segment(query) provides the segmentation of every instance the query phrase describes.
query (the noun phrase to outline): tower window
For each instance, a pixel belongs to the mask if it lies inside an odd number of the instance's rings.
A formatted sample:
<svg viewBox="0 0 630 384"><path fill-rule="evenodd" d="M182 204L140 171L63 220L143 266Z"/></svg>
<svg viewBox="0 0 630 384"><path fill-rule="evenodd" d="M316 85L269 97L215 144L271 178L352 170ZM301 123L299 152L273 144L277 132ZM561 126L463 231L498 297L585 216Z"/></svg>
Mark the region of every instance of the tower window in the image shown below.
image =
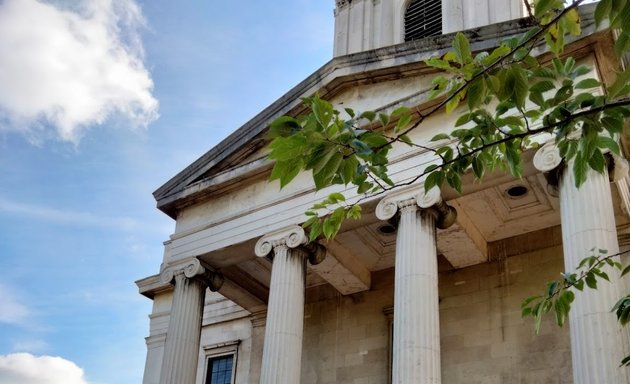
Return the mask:
<svg viewBox="0 0 630 384"><path fill-rule="evenodd" d="M412 0L405 12L405 41L409 41L442 34L442 9L441 0Z"/></svg>

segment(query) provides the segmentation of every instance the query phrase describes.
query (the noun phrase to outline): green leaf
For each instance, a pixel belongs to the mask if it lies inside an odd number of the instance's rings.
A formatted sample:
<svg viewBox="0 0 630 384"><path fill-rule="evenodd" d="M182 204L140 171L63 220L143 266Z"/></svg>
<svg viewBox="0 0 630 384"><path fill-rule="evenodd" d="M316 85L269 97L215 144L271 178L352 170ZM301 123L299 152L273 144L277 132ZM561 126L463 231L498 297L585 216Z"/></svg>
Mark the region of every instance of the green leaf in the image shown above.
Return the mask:
<svg viewBox="0 0 630 384"><path fill-rule="evenodd" d="M333 177L339 168L343 159L343 155L336 151L335 152L322 168L319 172L313 174L313 178L315 183L316 189L319 190L329 185L332 181Z"/></svg>
<svg viewBox="0 0 630 384"><path fill-rule="evenodd" d="M469 109L473 109L480 105L484 99L486 95L486 90L485 83L482 79L478 79L472 83L468 88L467 95L467 102Z"/></svg>
<svg viewBox="0 0 630 384"><path fill-rule="evenodd" d="M357 168L360 162L353 156L344 159L340 167L340 175L345 185L351 183L354 179L357 173Z"/></svg>
<svg viewBox="0 0 630 384"><path fill-rule="evenodd" d="M538 82L531 86L530 91L531 92L536 92L543 93L553 89L555 89L555 85L552 81L548 80L544 80Z"/></svg>
<svg viewBox="0 0 630 384"><path fill-rule="evenodd" d="M591 168L599 173L603 173L604 171L605 163L605 159L601 152L599 150L595 150L589 160L589 164Z"/></svg>
<svg viewBox="0 0 630 384"><path fill-rule="evenodd" d="M413 145L413 143L411 139L408 135L402 135L398 137L398 139L408 145Z"/></svg>
<svg viewBox="0 0 630 384"><path fill-rule="evenodd" d="M270 180L280 179L280 188L282 188L292 181L299 173L302 169L304 165L303 161L301 159L297 159L292 161L278 161L275 163L270 176Z"/></svg>
<svg viewBox="0 0 630 384"><path fill-rule="evenodd" d="M333 109L332 105L328 102L317 97L313 99L312 108L313 113L316 119L324 129L328 127L333 117Z"/></svg>
<svg viewBox="0 0 630 384"><path fill-rule="evenodd" d="M314 223L319 221L321 219L317 216L311 216L309 219L302 224L302 227L305 229L313 225ZM312 213L314 214L315 213L311 212Z"/></svg>
<svg viewBox="0 0 630 384"><path fill-rule="evenodd" d="M629 265L625 267L621 273L621 277L625 276L626 274L630 272L630 265Z"/></svg>
<svg viewBox="0 0 630 384"><path fill-rule="evenodd" d="M355 140L352 140L350 145L354 148L357 154L357 155L366 156L372 154L372 150L367 144L362 141L358 139L353 139Z"/></svg>
<svg viewBox="0 0 630 384"><path fill-rule="evenodd" d="M630 33L628 29L625 30L620 32L615 43L614 47L615 53L618 57L622 57L624 53L630 50Z"/></svg>
<svg viewBox="0 0 630 384"><path fill-rule="evenodd" d="M521 307L522 308L526 307L527 306L534 301L543 297L537 295L535 296L531 296L527 298L522 302Z"/></svg>
<svg viewBox="0 0 630 384"><path fill-rule="evenodd" d="M588 78L590 79L585 79L580 81L576 84L575 84L574 88L579 89L587 89L599 87L601 85L599 81L593 78Z"/></svg>
<svg viewBox="0 0 630 384"><path fill-rule="evenodd" d="M458 127L463 125L471 121L472 115L471 113L465 113L458 118L455 124L455 127Z"/></svg>
<svg viewBox="0 0 630 384"><path fill-rule="evenodd" d="M450 137L448 134L444 133L441 133L434 136L433 137L430 141L434 142L437 141L443 140L450 139Z"/></svg>
<svg viewBox="0 0 630 384"><path fill-rule="evenodd" d="M573 168L573 172L575 181L575 185L579 188L584 182L586 179L587 169L587 163L581 153L577 153L575 157Z"/></svg>
<svg viewBox="0 0 630 384"><path fill-rule="evenodd" d="M408 112L407 114L403 114L398 121L394 130L396 133L401 131L402 130L407 127L407 126L411 120L412 116Z"/></svg>
<svg viewBox="0 0 630 384"><path fill-rule="evenodd" d="M334 192L334 193L329 194L328 198L333 204L344 201L346 200L344 195L338 192Z"/></svg>
<svg viewBox="0 0 630 384"><path fill-rule="evenodd" d="M360 140L367 145L372 149L384 147L388 144L388 139L381 134L376 132L368 132L360 136Z"/></svg>
<svg viewBox="0 0 630 384"><path fill-rule="evenodd" d="M597 281L594 274L591 272L590 272L586 274L585 281L587 286L592 289L597 289Z"/></svg>
<svg viewBox="0 0 630 384"><path fill-rule="evenodd" d="M455 37L453 43L453 47L457 60L460 64L464 64L468 63L472 61L472 56L468 40L464 34L460 32L458 32Z"/></svg>
<svg viewBox="0 0 630 384"><path fill-rule="evenodd" d="M394 118L409 114L411 114L411 110L408 107L402 106L397 108L391 113L391 117Z"/></svg>
<svg viewBox="0 0 630 384"><path fill-rule="evenodd" d="M518 66L512 66L510 73L513 78L513 84L514 88L513 91L514 101L516 105L522 108L524 105L527 98L529 89L526 74L524 70Z"/></svg>
<svg viewBox="0 0 630 384"><path fill-rule="evenodd" d="M440 188L444 180L444 172L442 171L433 171L433 172L429 174L429 176L425 179L424 186L425 191L429 191L432 188L436 186Z"/></svg>
<svg viewBox="0 0 630 384"><path fill-rule="evenodd" d="M556 321L558 326L563 326L564 323L566 319L567 314L567 310L565 305L564 305L563 301L559 299L555 301L554 305L554 309L556 317Z"/></svg>
<svg viewBox="0 0 630 384"><path fill-rule="evenodd" d="M283 161L289 160L301 157L307 150L307 145L308 146L306 138L302 135L294 135L286 138L282 137L278 137L269 144L270 151L268 158L272 160Z"/></svg>
<svg viewBox="0 0 630 384"><path fill-rule="evenodd" d="M597 26L601 25L601 24L609 15L612 8L612 0L601 0L598 4L596 8L595 13L594 15Z"/></svg>
<svg viewBox="0 0 630 384"><path fill-rule="evenodd" d="M452 112L458 106L460 101L464 97L465 93L464 91L460 91L451 98L446 104L446 113L448 114Z"/></svg>
<svg viewBox="0 0 630 384"><path fill-rule="evenodd" d="M484 166L482 161L478 156L473 158L472 165L473 170L474 174L477 179L482 179L482 178L484 174Z"/></svg>
<svg viewBox="0 0 630 384"><path fill-rule="evenodd" d="M372 188L374 184L370 182L362 182L359 186L357 190L357 193L361 194L366 192Z"/></svg>
<svg viewBox="0 0 630 384"><path fill-rule="evenodd" d="M323 227L322 221L320 220L316 220L318 221L314 221L310 227L309 236L309 241L313 242L314 241L321 235Z"/></svg>
<svg viewBox="0 0 630 384"><path fill-rule="evenodd" d="M630 92L630 69L626 69L625 71L616 73L618 74L613 84L609 87L607 91L609 99L613 99L617 97L625 95L626 93Z"/></svg>
<svg viewBox="0 0 630 384"><path fill-rule="evenodd" d="M539 19L546 13L552 9L553 9L556 4L556 0L539 0L535 3L534 12L534 16Z"/></svg>
<svg viewBox="0 0 630 384"><path fill-rule="evenodd" d="M269 131L268 136L273 139L279 137L286 137L290 136L299 131L301 127L296 119L292 117L288 116L281 116L273 121L269 126Z"/></svg>
<svg viewBox="0 0 630 384"><path fill-rule="evenodd" d="M448 184L460 194L462 193L462 185L461 176L456 172L450 171L446 176L446 180Z"/></svg>
<svg viewBox="0 0 630 384"><path fill-rule="evenodd" d="M436 57L432 57L424 61L429 66L440 69L447 70L449 71L453 69L449 63L449 62Z"/></svg>
<svg viewBox="0 0 630 384"><path fill-rule="evenodd" d="M383 127L385 127L389 124L390 118L390 116L386 114L382 113L379 113L379 118Z"/></svg>
<svg viewBox="0 0 630 384"><path fill-rule="evenodd" d="M376 113L372 111L366 111L361 114L361 117L366 119L371 122L375 119L376 115Z"/></svg>
<svg viewBox="0 0 630 384"><path fill-rule="evenodd" d="M558 288L558 282L556 281L552 281L554 282L549 283L547 289L547 297L550 298L556 293L556 289Z"/></svg>
<svg viewBox="0 0 630 384"><path fill-rule="evenodd" d="M620 149L618 144L617 141L609 137L605 136L598 136L597 141L597 146L600 148L607 148L613 153L617 155L620 155Z"/></svg>
<svg viewBox="0 0 630 384"><path fill-rule="evenodd" d="M345 216L349 219L353 219L357 220L361 218L362 209L360 205L356 204L351 206L348 210Z"/></svg>

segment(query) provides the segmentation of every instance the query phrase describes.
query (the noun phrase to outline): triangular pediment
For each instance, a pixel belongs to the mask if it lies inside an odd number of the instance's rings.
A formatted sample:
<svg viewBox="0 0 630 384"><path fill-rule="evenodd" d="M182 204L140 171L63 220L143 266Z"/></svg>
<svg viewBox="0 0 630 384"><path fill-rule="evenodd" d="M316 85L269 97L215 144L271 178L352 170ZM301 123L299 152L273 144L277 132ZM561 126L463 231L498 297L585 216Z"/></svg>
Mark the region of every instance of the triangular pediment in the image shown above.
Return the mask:
<svg viewBox="0 0 630 384"><path fill-rule="evenodd" d="M427 84L436 70L425 65L424 61L431 57L444 54L449 48L454 36L450 34L413 41L370 51L334 58L304 80L154 192L158 208L172 217L176 217L178 209L207 198L227 183L234 183L234 178L259 175L262 169L270 169L270 163L264 159L264 148L267 142L265 136L269 123L278 117L286 114L296 116L306 111L299 99L316 93L341 108L348 106L360 110L384 109L397 105L418 106L427 102L426 95L418 95L418 89L427 88ZM525 32L530 25L522 20L515 20L466 31L473 50L486 50L498 45L504 39Z"/></svg>

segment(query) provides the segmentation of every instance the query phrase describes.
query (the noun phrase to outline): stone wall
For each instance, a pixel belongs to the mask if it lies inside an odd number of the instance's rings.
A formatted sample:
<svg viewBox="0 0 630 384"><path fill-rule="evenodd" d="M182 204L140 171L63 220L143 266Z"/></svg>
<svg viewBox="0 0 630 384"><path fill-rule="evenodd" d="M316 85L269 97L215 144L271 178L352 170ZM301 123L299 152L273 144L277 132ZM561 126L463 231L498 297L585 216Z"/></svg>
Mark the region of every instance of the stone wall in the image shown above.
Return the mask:
<svg viewBox="0 0 630 384"><path fill-rule="evenodd" d="M503 260L440 273L440 308L442 351L442 384L543 383L572 383L571 358L568 326L562 329L557 327L552 316L544 321L541 334L536 337L531 319L520 319L520 304L524 298L542 291L546 282L557 277L563 266L561 247L553 247ZM388 383L389 347L389 320L383 310L393 305L393 269L372 274L373 289L369 292L344 297L336 294L324 286L309 290L306 311L303 360L302 358L302 383L379 384Z"/></svg>
<svg viewBox="0 0 630 384"><path fill-rule="evenodd" d="M563 328L556 327L554 316L549 316L544 320L540 336L534 335L532 318L522 319L520 305L523 298L543 292L545 282L558 278L559 272L564 271L561 246L507 258L503 261L488 263L442 274L440 280L440 305L443 383L491 384L500 383L572 383L571 357L568 324Z"/></svg>
<svg viewBox="0 0 630 384"><path fill-rule="evenodd" d="M520 319L520 304L524 298L541 292L546 282L558 277L563 268L562 249L558 246L510 257L506 259L455 270L442 267L439 280L442 366L442 384L572 383L570 342L568 328L557 328L552 315L544 320L541 335L534 335L532 318ZM394 269L372 272L372 290L344 297L328 284L307 289L302 370L302 384L381 384L389 382L391 313L393 301ZM252 327L252 322L246 311L218 294L207 292L197 378L201 383L205 370L206 355L212 352L207 347L221 347L234 341L239 341L236 383L256 382L259 374L264 326ZM170 305L170 293L156 297L151 324L151 339L156 338L157 347L150 348L147 370L156 374L145 376L145 383L157 382L164 334L167 328Z"/></svg>

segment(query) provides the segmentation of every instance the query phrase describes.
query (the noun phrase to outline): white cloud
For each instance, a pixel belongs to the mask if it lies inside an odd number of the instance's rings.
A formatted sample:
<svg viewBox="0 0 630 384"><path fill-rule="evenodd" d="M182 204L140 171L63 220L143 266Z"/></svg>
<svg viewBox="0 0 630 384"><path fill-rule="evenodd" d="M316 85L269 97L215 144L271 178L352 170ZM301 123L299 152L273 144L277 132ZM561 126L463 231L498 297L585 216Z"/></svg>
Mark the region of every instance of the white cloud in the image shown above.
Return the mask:
<svg viewBox="0 0 630 384"><path fill-rule="evenodd" d="M24 384L88 384L85 379L83 370L74 363L61 357L45 356L36 356L26 353L13 353L15 354L0 355L0 384L13 384L17 383Z"/></svg>
<svg viewBox="0 0 630 384"><path fill-rule="evenodd" d="M134 0L78 0L73 2L25 0L2 0L0 4L0 103L0 129L20 131L35 142L51 136L50 127L54 127L56 135L63 140L77 143L86 128L101 124L113 117L124 117L135 126L145 126L157 117L158 101L152 96L153 82L143 63L143 53L138 31L144 22L140 9Z"/></svg>
<svg viewBox="0 0 630 384"><path fill-rule="evenodd" d="M21 325L31 317L31 312L26 306L19 302L19 300L13 292L3 285L0 285L0 323L14 324Z"/></svg>

